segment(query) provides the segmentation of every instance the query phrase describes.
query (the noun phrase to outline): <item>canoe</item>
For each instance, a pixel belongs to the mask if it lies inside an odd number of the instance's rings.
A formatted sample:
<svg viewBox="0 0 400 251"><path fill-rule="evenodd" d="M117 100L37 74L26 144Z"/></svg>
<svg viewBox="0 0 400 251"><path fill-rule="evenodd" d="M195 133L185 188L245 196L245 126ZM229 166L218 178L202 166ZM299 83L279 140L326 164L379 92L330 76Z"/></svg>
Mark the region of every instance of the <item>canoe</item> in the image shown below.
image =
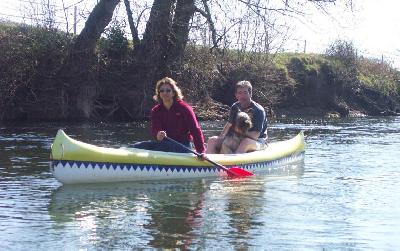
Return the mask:
<svg viewBox="0 0 400 251"><path fill-rule="evenodd" d="M56 179L64 184L87 183L132 181L150 180L183 179L227 176L226 171L207 162L200 160L192 153L173 153L130 148L113 148L101 147L71 139L63 130L59 130L51 147L51 171ZM298 135L288 140L269 143L268 147L264 150L241 154L208 154L208 158L227 167L236 166L257 174L292 164L303 162L305 147L304 135L301 131Z"/></svg>

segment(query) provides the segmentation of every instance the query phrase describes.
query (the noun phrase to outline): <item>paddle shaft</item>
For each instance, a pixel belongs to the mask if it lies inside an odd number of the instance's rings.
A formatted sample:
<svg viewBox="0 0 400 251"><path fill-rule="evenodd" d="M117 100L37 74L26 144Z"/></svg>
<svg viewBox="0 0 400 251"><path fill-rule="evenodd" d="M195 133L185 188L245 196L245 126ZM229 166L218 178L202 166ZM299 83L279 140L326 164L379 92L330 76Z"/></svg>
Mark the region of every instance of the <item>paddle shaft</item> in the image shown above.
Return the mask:
<svg viewBox="0 0 400 251"><path fill-rule="evenodd" d="M202 155L193 150L187 147L181 143L171 138L167 137L165 137L166 139L179 145L183 148L189 151L199 157ZM233 172L226 167L213 161L206 157L204 157L204 161L205 160L213 164L214 165L219 167L227 172L228 172L233 175L237 176L237 174Z"/></svg>

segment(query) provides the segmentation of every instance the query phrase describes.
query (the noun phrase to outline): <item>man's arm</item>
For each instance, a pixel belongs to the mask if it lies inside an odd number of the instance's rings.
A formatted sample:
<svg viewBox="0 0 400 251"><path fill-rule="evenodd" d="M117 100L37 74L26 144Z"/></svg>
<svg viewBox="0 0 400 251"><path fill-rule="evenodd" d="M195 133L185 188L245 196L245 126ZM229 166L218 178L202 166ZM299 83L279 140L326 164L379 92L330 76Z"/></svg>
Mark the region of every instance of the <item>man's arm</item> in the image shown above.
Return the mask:
<svg viewBox="0 0 400 251"><path fill-rule="evenodd" d="M265 111L262 109L257 109L253 116L253 126L251 130L246 133L246 136L254 140L256 140L260 137L264 122L265 118Z"/></svg>
<svg viewBox="0 0 400 251"><path fill-rule="evenodd" d="M247 132L245 136L254 140L257 140L259 138L260 134L260 132L258 131L250 131L248 132Z"/></svg>
<svg viewBox="0 0 400 251"><path fill-rule="evenodd" d="M221 132L220 136L222 137L226 137L225 136L229 130L232 125L230 122L227 122L224 127L222 131Z"/></svg>
<svg viewBox="0 0 400 251"><path fill-rule="evenodd" d="M236 102L235 104L231 106L229 113L229 117L228 120L223 129L221 132L220 137L225 137L229 130L232 126L234 122L238 109L236 105L235 107Z"/></svg>

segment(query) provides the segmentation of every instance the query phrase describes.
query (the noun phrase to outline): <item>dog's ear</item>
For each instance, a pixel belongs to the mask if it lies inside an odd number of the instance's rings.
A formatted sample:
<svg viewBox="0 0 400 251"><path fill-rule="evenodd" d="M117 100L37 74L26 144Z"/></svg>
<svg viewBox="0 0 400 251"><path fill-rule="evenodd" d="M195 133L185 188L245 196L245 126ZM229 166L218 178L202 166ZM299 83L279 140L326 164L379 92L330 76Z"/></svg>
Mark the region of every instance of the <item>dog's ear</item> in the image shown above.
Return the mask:
<svg viewBox="0 0 400 251"><path fill-rule="evenodd" d="M252 127L252 123L251 120L247 120L246 123L247 128L250 129Z"/></svg>
<svg viewBox="0 0 400 251"><path fill-rule="evenodd" d="M245 124L247 128L248 129L249 129L253 126L252 122L250 118L248 118L245 120Z"/></svg>

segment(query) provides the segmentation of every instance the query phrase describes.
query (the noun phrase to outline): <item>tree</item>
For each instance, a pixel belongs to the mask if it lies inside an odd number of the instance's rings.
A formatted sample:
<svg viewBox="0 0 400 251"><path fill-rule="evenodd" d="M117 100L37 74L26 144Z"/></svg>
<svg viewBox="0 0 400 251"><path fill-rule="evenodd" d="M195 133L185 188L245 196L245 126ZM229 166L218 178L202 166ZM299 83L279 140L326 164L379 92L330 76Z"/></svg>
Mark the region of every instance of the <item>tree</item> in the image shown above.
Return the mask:
<svg viewBox="0 0 400 251"><path fill-rule="evenodd" d="M93 108L93 102L96 96L96 86L88 74L91 62L94 58L94 53L97 41L100 37L104 30L111 20L115 8L121 0L100 0L94 8L88 18L83 29L76 39L74 44L69 52L69 56L63 66L58 73L55 79L60 82L61 98L60 108L62 117L73 119L86 119L90 118Z"/></svg>
<svg viewBox="0 0 400 251"><path fill-rule="evenodd" d="M151 91L156 80L166 75L172 75L180 66L189 37L192 22L194 15L199 15L204 18L211 32L212 48L221 48L221 41L224 41L224 47L230 44L229 32L237 31L237 39L241 39L242 45L241 49L269 53L272 48L272 42L275 32L283 27L275 21L277 15L288 16L295 18L304 14L301 10L308 4L312 4L322 9L328 3L332 4L340 0L308 0L294 1L288 0L280 2L255 0L238 0L234 2L227 0L218 1L214 0L154 0L142 39L139 39L137 27L132 18L132 11L128 0L124 0L134 44L134 55L135 61L131 70L137 73L134 82L142 84L134 87L141 92L142 102L141 106L142 114L149 109L149 101L152 95ZM93 108L92 103L96 95L95 87L85 73L90 65L90 61L93 57L96 42L112 18L113 12L120 0L100 0L89 16L84 28L77 38L68 59L59 73L58 77L62 82L63 95L62 111L65 116L71 118L90 118ZM87 81L76 82L76 76L80 76ZM240 12L238 17L236 9ZM257 41L262 38L261 42Z"/></svg>

